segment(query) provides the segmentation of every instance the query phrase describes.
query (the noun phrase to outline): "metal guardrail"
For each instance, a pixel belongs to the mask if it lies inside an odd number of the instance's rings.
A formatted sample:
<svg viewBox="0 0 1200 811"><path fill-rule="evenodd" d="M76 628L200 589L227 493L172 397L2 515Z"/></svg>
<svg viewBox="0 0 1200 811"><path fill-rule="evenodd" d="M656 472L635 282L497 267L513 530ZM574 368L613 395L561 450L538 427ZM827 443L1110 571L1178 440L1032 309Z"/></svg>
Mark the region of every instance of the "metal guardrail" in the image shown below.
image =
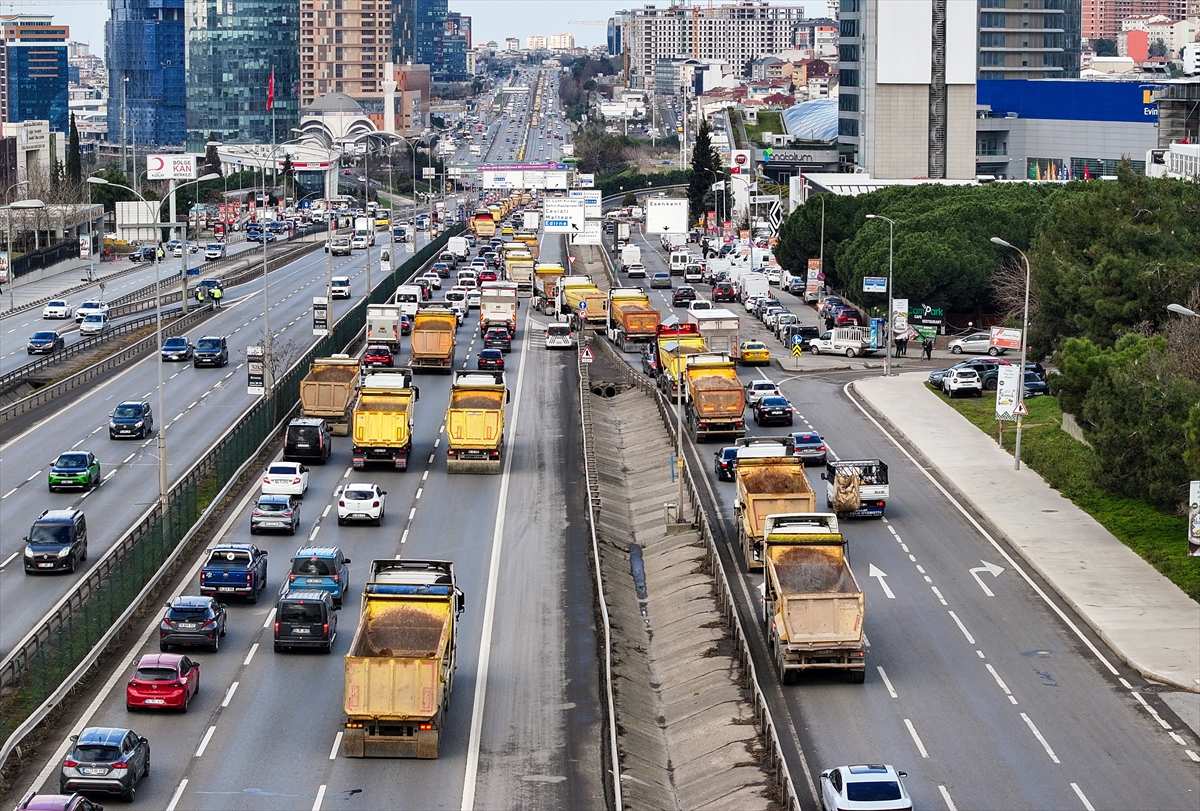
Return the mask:
<svg viewBox="0 0 1200 811"><path fill-rule="evenodd" d="M73 590L63 597L0 663L0 734L6 738L0 752L1 768L22 740L55 710L153 594L193 536L201 519L208 516L247 466L293 414L299 403L299 386L314 356L326 355L352 342L363 331L367 302L362 300L335 324L330 335L319 340L281 376L270 396L258 399L224 435L170 489L166 516L156 503L88 570ZM412 276L463 228L457 226L417 252L372 291L370 299L388 299L399 282ZM215 491L203 514L199 506L209 491ZM12 721L24 711L24 717L18 724Z"/></svg>
<svg viewBox="0 0 1200 811"><path fill-rule="evenodd" d="M48 302L61 299L95 286L100 282L106 282L127 275L140 269L137 265L97 277L93 280L71 287L52 296L48 296L4 311L5 316L11 315L44 306Z"/></svg>

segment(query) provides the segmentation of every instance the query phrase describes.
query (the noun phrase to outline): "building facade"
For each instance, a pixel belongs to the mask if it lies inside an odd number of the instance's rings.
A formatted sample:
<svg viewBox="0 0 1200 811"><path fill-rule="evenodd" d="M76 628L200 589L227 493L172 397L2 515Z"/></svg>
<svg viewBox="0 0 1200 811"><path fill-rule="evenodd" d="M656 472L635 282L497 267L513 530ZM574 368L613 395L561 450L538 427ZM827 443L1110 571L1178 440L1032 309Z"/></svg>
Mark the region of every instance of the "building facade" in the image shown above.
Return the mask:
<svg viewBox="0 0 1200 811"><path fill-rule="evenodd" d="M66 132L69 127L69 72L67 46L69 31L67 26L53 24L51 15L35 14L0 15L0 121L7 123L38 120L48 121L51 131Z"/></svg>
<svg viewBox="0 0 1200 811"><path fill-rule="evenodd" d="M633 15L628 11L620 11L608 19L606 41L608 55L614 57L623 55L626 39L626 31Z"/></svg>
<svg viewBox="0 0 1200 811"><path fill-rule="evenodd" d="M371 0L344 0L336 4L302 0L300 23L300 108L305 109L326 93L342 93L357 101L368 115L381 115L385 64L392 59L394 20L391 6Z"/></svg>
<svg viewBox="0 0 1200 811"><path fill-rule="evenodd" d="M185 19L184 0L109 0L111 17L106 29L105 46L109 77L109 101L107 112L109 140L124 144L181 145L187 138L185 70Z"/></svg>
<svg viewBox="0 0 1200 811"><path fill-rule="evenodd" d="M291 0L245 0L236 4L217 0L185 0L187 48L187 144L189 151L202 152L210 135L215 135L218 141L233 143L276 143L290 139L290 129L299 122L300 53L299 39L301 4ZM269 99L273 77L274 95Z"/></svg>
<svg viewBox="0 0 1200 811"><path fill-rule="evenodd" d="M1165 15L1175 20L1200 16L1200 0L1081 0L1081 34L1084 40L1092 43L1097 39L1116 39L1121 30L1121 21L1130 17L1142 15Z"/></svg>
<svg viewBox="0 0 1200 811"><path fill-rule="evenodd" d="M804 18L804 7L800 5L772 5L762 2L747 2L734 5L655 8L650 6L630 11L623 51L627 57L629 86L644 89L652 87L655 80L655 68L660 60L678 57L723 60L734 66L739 73L747 63L759 56L794 49L797 39L797 31Z"/></svg>
<svg viewBox="0 0 1200 811"><path fill-rule="evenodd" d="M559 51L560 50L571 50L575 48L575 39L573 35L568 33L552 34L547 37L547 47L551 50Z"/></svg>
<svg viewBox="0 0 1200 811"><path fill-rule="evenodd" d="M978 79L992 79L1077 78L1080 73L1081 27L1081 0L979 0L979 32Z"/></svg>
<svg viewBox="0 0 1200 811"><path fill-rule="evenodd" d="M962 179L974 177L975 94L977 13L975 0L841 0L838 73L839 79L839 146L846 171L864 171L876 178L900 179L905 178Z"/></svg>

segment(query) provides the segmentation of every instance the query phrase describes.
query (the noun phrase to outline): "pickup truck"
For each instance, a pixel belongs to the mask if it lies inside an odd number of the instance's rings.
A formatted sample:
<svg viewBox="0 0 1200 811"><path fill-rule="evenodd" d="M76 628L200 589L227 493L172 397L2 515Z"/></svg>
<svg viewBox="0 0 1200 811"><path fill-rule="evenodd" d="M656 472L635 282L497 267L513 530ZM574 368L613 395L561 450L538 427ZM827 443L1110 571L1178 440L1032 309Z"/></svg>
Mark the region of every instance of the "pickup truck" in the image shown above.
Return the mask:
<svg viewBox="0 0 1200 811"><path fill-rule="evenodd" d="M200 592L202 596L244 596L249 603L257 603L259 592L265 588L267 580L267 551L260 549L254 544L230 543L216 546L207 551L208 559L201 571L200 578Z"/></svg>
<svg viewBox="0 0 1200 811"><path fill-rule="evenodd" d="M835 460L827 462L827 470L822 476L826 483L826 504L840 517L883 517L889 494L888 465L879 459L861 459L857 460Z"/></svg>

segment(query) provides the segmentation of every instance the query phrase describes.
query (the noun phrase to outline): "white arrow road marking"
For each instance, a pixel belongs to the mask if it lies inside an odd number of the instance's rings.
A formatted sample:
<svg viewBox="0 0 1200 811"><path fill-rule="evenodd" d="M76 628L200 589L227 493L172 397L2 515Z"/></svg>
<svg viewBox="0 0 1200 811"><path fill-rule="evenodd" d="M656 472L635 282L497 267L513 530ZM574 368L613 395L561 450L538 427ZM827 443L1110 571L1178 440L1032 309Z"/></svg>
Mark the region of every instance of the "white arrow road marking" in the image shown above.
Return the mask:
<svg viewBox="0 0 1200 811"><path fill-rule="evenodd" d="M895 599L895 596L890 588L886 583L885 578L887 577L886 573L879 569L872 563L869 567L869 576L878 579L880 585L885 594L888 599Z"/></svg>
<svg viewBox="0 0 1200 811"><path fill-rule="evenodd" d="M981 560L983 566L970 569L969 571L987 596L994 597L994 594L981 579L980 572L989 572L993 577L997 577L1004 571L1003 567Z"/></svg>

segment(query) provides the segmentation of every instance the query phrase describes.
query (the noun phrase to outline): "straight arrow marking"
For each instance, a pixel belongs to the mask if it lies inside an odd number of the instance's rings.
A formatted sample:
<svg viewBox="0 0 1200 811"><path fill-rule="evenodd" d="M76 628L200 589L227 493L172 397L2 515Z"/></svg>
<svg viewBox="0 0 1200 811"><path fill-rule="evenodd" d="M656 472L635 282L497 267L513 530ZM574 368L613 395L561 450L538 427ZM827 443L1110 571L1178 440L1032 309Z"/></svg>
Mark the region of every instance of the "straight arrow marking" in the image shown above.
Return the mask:
<svg viewBox="0 0 1200 811"><path fill-rule="evenodd" d="M869 567L869 576L878 579L880 585L885 594L888 599L895 599L895 595L885 581L886 573L879 569L872 563Z"/></svg>

